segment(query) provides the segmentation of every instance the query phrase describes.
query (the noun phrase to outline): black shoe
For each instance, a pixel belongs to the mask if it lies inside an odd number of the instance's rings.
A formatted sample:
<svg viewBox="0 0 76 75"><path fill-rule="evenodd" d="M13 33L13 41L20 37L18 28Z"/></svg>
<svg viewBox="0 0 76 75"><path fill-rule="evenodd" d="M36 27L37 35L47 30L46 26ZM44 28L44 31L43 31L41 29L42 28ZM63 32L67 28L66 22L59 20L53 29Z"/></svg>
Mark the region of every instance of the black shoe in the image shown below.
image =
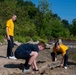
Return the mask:
<svg viewBox="0 0 76 75"><path fill-rule="evenodd" d="M33 71L39 71L39 69L33 69Z"/></svg>

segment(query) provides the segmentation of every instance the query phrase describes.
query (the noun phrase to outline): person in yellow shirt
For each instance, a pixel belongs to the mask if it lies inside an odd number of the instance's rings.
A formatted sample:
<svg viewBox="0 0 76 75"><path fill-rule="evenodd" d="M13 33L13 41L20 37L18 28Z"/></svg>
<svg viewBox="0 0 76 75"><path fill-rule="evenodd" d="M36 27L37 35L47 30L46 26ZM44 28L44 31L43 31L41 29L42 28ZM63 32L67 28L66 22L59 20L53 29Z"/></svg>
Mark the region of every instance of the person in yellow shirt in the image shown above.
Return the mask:
<svg viewBox="0 0 76 75"><path fill-rule="evenodd" d="M63 66L66 70L67 68L68 57L69 51L68 50L68 46L67 46L63 44L59 44L59 42L56 42L53 48L53 52L51 53L52 59L52 61L57 61L57 56L58 54L62 54L61 66Z"/></svg>
<svg viewBox="0 0 76 75"><path fill-rule="evenodd" d="M14 37L14 21L15 21L17 17L14 13L14 15L12 15L11 19L8 20L6 24L6 35L8 44L7 51L7 58L13 59L17 59L13 56L12 48L14 47L13 35Z"/></svg>

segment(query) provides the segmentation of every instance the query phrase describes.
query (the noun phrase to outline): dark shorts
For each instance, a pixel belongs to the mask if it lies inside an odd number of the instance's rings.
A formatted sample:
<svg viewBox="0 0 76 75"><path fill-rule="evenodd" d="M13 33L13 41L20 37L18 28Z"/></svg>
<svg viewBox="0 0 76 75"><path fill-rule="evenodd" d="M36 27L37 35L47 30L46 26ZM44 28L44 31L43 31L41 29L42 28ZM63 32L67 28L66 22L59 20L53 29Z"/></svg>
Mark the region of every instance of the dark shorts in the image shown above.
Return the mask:
<svg viewBox="0 0 76 75"><path fill-rule="evenodd" d="M19 49L18 48L15 52L15 57L19 59L26 59L30 58L30 52L28 51L23 52Z"/></svg>

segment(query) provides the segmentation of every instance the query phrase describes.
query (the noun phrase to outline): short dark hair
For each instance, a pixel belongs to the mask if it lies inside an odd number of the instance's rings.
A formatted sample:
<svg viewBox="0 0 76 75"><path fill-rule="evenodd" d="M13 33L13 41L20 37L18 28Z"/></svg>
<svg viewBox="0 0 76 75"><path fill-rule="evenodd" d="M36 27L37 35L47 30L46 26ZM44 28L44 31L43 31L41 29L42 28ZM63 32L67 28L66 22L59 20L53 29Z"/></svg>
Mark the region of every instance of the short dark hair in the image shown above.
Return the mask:
<svg viewBox="0 0 76 75"><path fill-rule="evenodd" d="M46 44L42 41L41 41L37 44L40 45L45 48L46 48Z"/></svg>
<svg viewBox="0 0 76 75"><path fill-rule="evenodd" d="M59 44L58 40L54 45L54 47L57 47Z"/></svg>

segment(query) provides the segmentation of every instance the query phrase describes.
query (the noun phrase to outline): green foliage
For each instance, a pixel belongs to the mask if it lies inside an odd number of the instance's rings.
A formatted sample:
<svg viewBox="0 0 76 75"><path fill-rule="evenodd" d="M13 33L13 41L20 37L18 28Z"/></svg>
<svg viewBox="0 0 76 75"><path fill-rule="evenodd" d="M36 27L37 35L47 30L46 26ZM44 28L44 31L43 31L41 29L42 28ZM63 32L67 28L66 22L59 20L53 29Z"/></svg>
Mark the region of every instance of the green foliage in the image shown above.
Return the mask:
<svg viewBox="0 0 76 75"><path fill-rule="evenodd" d="M26 41L24 37L20 36L16 36L14 37L16 41L23 43L27 42Z"/></svg>
<svg viewBox="0 0 76 75"><path fill-rule="evenodd" d="M42 29L40 33L41 38L45 38L46 37Z"/></svg>
<svg viewBox="0 0 76 75"><path fill-rule="evenodd" d="M24 43L30 41L31 39L32 38L28 36L24 37L20 36L15 36L15 39L16 41Z"/></svg>
<svg viewBox="0 0 76 75"><path fill-rule="evenodd" d="M62 20L62 22L60 18L57 14L53 14L52 11L52 9L51 11L49 6L51 5L48 2L48 0L40 0L37 8L36 5L31 1L33 0L1 0L0 3L0 11L1 9L0 14L0 35L4 37L6 34L5 29L6 25L6 21L11 18L12 14L14 14L14 12L17 16L17 21L13 23L15 23L15 40L20 41L18 42L22 42L24 43L30 40L30 38L31 36L33 40L36 41L41 39L42 40L48 41L47 40L47 39L58 38L69 38L72 34L74 38L75 35L76 37L76 19L73 20L71 25L69 24L67 20ZM2 37L1 38L2 40Z"/></svg>
<svg viewBox="0 0 76 75"><path fill-rule="evenodd" d="M43 13L44 13L48 11L49 11L49 5L48 0L39 0L39 6L38 4L39 10Z"/></svg>
<svg viewBox="0 0 76 75"><path fill-rule="evenodd" d="M64 27L68 28L69 24L67 20L62 20L62 22L64 26Z"/></svg>
<svg viewBox="0 0 76 75"><path fill-rule="evenodd" d="M35 36L32 37L32 39L34 42L40 40L38 39L42 39L40 37L35 35Z"/></svg>
<svg viewBox="0 0 76 75"><path fill-rule="evenodd" d="M46 39L39 39L39 41L44 41L42 42L48 43L48 40Z"/></svg>
<svg viewBox="0 0 76 75"><path fill-rule="evenodd" d="M72 40L76 40L76 36L70 36L69 39Z"/></svg>
<svg viewBox="0 0 76 75"><path fill-rule="evenodd" d="M38 41L42 41L46 43L48 42L47 39L42 39L41 37L37 36L33 36L32 39L34 42Z"/></svg>
<svg viewBox="0 0 76 75"><path fill-rule="evenodd" d="M4 43L2 42L4 42L4 38L6 38L4 36L0 36L0 42Z"/></svg>
<svg viewBox="0 0 76 75"><path fill-rule="evenodd" d="M26 42L30 41L31 39L31 37L27 36L25 38Z"/></svg>

